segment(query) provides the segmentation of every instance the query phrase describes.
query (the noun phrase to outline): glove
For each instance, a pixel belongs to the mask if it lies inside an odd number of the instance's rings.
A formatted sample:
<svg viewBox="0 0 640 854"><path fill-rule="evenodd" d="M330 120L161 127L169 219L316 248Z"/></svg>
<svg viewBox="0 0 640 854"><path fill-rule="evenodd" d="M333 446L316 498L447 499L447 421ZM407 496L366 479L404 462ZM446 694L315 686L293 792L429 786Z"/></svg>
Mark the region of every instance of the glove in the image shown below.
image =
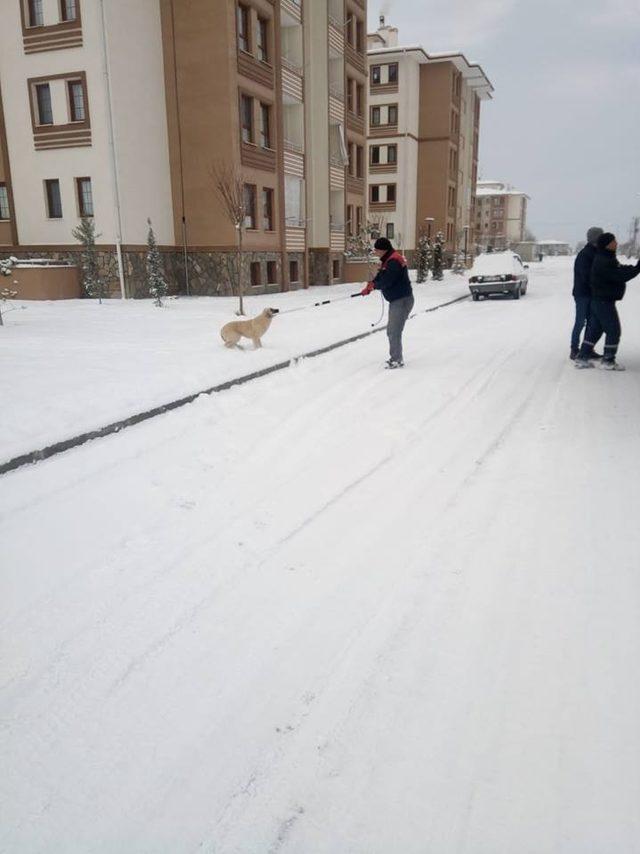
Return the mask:
<svg viewBox="0 0 640 854"><path fill-rule="evenodd" d="M363 297L369 294L374 290L374 286L373 282L368 282L365 287L360 293Z"/></svg>

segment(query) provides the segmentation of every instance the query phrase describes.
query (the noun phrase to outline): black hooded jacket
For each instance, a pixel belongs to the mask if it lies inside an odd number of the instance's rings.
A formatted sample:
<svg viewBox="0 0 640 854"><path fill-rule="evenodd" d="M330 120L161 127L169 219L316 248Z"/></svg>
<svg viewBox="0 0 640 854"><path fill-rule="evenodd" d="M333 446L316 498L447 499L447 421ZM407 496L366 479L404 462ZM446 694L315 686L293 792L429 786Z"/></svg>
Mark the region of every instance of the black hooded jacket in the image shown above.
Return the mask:
<svg viewBox="0 0 640 854"><path fill-rule="evenodd" d="M381 257L381 267L373 281L375 289L381 290L385 299L390 302L412 295L412 289L406 260L399 252L392 250Z"/></svg>
<svg viewBox="0 0 640 854"><path fill-rule="evenodd" d="M607 249L598 249L595 256L591 270L590 279L592 297L608 301L623 300L626 288L626 282L632 279L640 273L640 261L635 265L621 265L617 259L615 252Z"/></svg>
<svg viewBox="0 0 640 854"><path fill-rule="evenodd" d="M572 293L574 297L585 297L589 298L592 296L590 284L590 276L593 263L597 250L594 244L587 243L577 255L574 264L574 283Z"/></svg>

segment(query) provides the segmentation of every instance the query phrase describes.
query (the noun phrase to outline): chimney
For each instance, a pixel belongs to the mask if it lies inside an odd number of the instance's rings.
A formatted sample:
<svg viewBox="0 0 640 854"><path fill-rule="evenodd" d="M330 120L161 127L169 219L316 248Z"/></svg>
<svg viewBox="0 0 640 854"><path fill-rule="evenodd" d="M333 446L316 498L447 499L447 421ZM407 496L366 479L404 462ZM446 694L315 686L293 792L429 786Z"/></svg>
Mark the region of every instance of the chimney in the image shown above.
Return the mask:
<svg viewBox="0 0 640 854"><path fill-rule="evenodd" d="M398 28L386 24L386 20L384 15L380 15L380 25L378 29L378 34L384 43L385 47L394 47L398 46Z"/></svg>

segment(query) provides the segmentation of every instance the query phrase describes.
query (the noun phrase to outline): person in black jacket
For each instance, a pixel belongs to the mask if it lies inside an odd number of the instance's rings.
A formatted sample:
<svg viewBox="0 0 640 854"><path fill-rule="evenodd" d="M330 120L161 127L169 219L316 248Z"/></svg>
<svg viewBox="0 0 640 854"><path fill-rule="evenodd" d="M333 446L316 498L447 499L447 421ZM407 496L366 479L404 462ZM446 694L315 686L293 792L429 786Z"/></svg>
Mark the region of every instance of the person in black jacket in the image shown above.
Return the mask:
<svg viewBox="0 0 640 854"><path fill-rule="evenodd" d="M574 265L574 281L572 294L575 302L575 320L571 336L570 357L573 361L577 357L580 347L580 335L589 321L591 298L590 277L591 269L596 253L596 243L599 236L603 233L603 229L599 227L591 227L587 232L587 242L583 249L577 254ZM595 354L595 358L601 358Z"/></svg>
<svg viewBox="0 0 640 854"><path fill-rule="evenodd" d="M390 356L385 366L391 369L403 367L402 333L406 322L414 305L414 298L406 259L394 249L390 241L385 238L378 238L374 245L374 250L381 262L380 269L373 280L360 292L364 297L375 289L381 291L383 296L389 303L389 314L387 328Z"/></svg>
<svg viewBox="0 0 640 854"><path fill-rule="evenodd" d="M575 363L577 368L592 367L590 360L595 345L604 331L605 335L604 355L601 362L602 367L609 370L624 370L624 366L617 363L616 356L621 334L620 322L615 303L624 297L627 282L640 274L640 260L634 265L621 265L616 256L617 242L614 234L606 232L597 239L597 251L591 270L590 282L592 297L590 318L581 349Z"/></svg>

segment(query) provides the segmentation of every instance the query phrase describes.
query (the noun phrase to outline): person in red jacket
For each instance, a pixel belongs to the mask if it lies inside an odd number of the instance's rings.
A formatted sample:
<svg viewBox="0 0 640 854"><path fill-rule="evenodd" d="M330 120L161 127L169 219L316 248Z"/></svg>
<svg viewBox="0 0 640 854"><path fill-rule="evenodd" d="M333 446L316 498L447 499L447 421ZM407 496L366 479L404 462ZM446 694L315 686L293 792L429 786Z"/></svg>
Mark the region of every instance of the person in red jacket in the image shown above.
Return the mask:
<svg viewBox="0 0 640 854"><path fill-rule="evenodd" d="M369 282L361 292L364 297L374 290L380 290L383 296L389 303L389 314L387 328L390 357L386 364L386 368L393 369L404 366L402 343L402 333L406 322L414 306L414 298L406 260L399 252L394 249L390 241L385 238L378 238L374 245L374 252L380 258L381 266L373 281Z"/></svg>

